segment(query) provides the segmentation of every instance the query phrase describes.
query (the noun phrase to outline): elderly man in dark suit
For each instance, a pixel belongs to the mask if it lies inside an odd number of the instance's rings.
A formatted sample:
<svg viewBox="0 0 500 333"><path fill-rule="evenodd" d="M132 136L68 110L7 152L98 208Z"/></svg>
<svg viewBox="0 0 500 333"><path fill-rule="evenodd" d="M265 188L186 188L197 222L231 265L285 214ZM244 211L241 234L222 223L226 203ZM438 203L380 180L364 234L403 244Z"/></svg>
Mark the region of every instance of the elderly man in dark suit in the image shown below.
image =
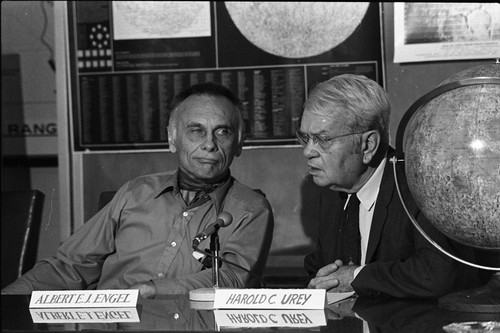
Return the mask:
<svg viewBox="0 0 500 333"><path fill-rule="evenodd" d="M402 205L396 189L391 158L395 154L389 143L389 129L390 105L387 93L374 81L360 75L343 74L321 83L311 92L305 106L300 128L296 135L305 147L303 153L307 160L310 175L316 184L321 187L318 237L315 250L305 258L305 267L310 276L309 288L322 288L335 291L355 291L357 295L368 296L382 295L405 298L435 298L456 290L478 286L479 281L475 270L459 263L443 254L429 243L412 224ZM471 252L452 241L439 232L427 221L413 201L404 177L404 170L400 170L402 191L410 211L417 219L422 227L440 245L453 253L463 255L470 259Z"/></svg>

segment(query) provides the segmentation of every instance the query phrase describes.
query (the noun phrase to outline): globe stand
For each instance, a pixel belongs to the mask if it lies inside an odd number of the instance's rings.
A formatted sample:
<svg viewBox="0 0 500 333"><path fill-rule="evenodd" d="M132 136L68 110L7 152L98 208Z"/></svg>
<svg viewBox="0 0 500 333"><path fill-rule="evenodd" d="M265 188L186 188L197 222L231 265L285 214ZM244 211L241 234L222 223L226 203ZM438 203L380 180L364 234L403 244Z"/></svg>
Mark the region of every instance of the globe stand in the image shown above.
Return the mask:
<svg viewBox="0 0 500 333"><path fill-rule="evenodd" d="M447 310L465 312L500 313L500 272L494 274L486 285L481 287L449 294L440 298L438 302L438 306L443 309Z"/></svg>

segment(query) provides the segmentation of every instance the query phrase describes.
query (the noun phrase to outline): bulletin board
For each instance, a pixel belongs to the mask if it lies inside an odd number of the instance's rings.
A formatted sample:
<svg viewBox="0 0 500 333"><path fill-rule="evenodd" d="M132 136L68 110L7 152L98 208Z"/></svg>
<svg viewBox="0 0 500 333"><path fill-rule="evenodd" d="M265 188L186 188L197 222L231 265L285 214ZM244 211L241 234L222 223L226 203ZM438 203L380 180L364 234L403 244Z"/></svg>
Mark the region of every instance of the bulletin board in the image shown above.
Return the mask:
<svg viewBox="0 0 500 333"><path fill-rule="evenodd" d="M201 82L212 81L220 83L232 90L241 99L245 126L245 146L285 146L298 144L294 133L298 128L303 106L309 90L316 84L338 74L347 73L362 74L384 85L380 3L339 3L335 2L283 3L268 2L82 1L68 2L69 43L74 151L160 149L168 148L166 127L173 96L189 86Z"/></svg>

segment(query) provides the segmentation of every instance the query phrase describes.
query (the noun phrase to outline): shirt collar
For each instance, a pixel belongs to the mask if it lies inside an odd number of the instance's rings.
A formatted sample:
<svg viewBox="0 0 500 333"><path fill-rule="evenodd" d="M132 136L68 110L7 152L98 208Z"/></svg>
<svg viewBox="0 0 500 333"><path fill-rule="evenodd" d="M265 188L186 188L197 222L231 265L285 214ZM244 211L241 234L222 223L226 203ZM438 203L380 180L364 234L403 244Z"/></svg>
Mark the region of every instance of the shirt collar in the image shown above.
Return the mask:
<svg viewBox="0 0 500 333"><path fill-rule="evenodd" d="M224 200L229 190L233 183L234 179L232 176L229 176L226 182L224 183L213 191L208 194L212 199L213 203L214 203L217 214L219 214L222 210Z"/></svg>
<svg viewBox="0 0 500 333"><path fill-rule="evenodd" d="M373 207L376 201L379 192L380 186L382 179L383 173L387 159L388 157L384 158L370 178L357 193L361 206L362 204L366 211L370 211Z"/></svg>
<svg viewBox="0 0 500 333"><path fill-rule="evenodd" d="M177 192L179 191L177 179L178 175L178 169L174 172L169 174L170 175L166 178L165 183L162 187L162 190L158 192L158 194L154 197L157 198L167 192L174 191L172 192Z"/></svg>

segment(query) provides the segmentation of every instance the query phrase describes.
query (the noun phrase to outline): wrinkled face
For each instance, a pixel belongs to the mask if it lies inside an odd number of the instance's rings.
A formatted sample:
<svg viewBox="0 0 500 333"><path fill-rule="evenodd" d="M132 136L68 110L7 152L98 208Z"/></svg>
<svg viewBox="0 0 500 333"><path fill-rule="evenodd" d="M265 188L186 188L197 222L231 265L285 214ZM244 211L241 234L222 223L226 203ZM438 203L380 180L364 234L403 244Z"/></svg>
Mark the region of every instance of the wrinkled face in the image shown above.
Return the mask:
<svg viewBox="0 0 500 333"><path fill-rule="evenodd" d="M309 139L303 151L304 156L306 157L309 168L309 173L317 185L339 191L351 192L366 170L366 166L363 162L363 157L360 140L361 134L347 135L349 132L342 128L340 118L330 115L325 115L305 110L302 117L300 131L310 136L317 136L321 138L333 138L323 147ZM341 135L346 135L338 138L334 138Z"/></svg>
<svg viewBox="0 0 500 333"><path fill-rule="evenodd" d="M171 151L177 153L180 169L194 178L205 180L217 180L225 175L231 165L233 158L241 153L241 147L238 141L238 121L236 108L226 97L202 95L192 95L182 102L179 117L173 131L169 132L169 142Z"/></svg>

